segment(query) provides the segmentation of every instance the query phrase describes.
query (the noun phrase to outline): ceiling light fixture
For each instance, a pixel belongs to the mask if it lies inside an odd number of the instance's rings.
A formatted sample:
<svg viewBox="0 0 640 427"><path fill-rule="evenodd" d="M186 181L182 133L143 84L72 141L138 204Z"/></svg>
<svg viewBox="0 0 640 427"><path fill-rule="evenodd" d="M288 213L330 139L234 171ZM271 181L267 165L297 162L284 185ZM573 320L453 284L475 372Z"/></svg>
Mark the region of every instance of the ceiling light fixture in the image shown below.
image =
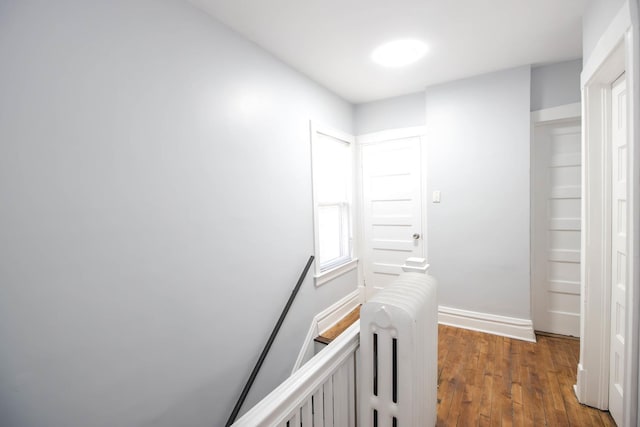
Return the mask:
<svg viewBox="0 0 640 427"><path fill-rule="evenodd" d="M388 42L378 47L372 52L371 57L374 62L385 67L402 67L415 62L421 58L428 51L426 44L418 40L412 39L404 39Z"/></svg>

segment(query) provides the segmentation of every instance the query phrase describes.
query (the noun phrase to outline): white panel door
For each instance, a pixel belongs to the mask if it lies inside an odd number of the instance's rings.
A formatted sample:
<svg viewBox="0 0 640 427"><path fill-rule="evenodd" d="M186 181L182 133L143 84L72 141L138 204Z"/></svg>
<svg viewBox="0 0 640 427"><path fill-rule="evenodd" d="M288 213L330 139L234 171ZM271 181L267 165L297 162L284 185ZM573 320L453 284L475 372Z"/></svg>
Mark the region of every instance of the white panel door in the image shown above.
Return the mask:
<svg viewBox="0 0 640 427"><path fill-rule="evenodd" d="M367 297L390 284L401 272L401 267L408 257L424 257L423 248L421 194L421 146L419 136L361 145L362 158L363 238L363 270Z"/></svg>
<svg viewBox="0 0 640 427"><path fill-rule="evenodd" d="M611 274L611 338L610 361L609 398L609 410L617 424L621 426L622 418L623 391L625 352L625 304L627 279L626 275L627 269L627 140L627 116L626 81L623 74L612 86L612 101L611 176Z"/></svg>
<svg viewBox="0 0 640 427"><path fill-rule="evenodd" d="M579 336L580 326L580 252L581 214L581 127L579 118L537 126L534 130L532 180L532 232L533 254L532 277L533 321L535 330L571 336Z"/></svg>

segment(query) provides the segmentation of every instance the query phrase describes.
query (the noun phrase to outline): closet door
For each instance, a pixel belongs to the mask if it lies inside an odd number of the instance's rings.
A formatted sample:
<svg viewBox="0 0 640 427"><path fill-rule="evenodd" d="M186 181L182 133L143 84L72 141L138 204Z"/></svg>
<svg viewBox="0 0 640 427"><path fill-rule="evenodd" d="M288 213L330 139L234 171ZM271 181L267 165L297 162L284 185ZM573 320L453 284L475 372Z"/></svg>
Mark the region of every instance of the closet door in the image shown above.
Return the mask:
<svg viewBox="0 0 640 427"><path fill-rule="evenodd" d="M581 222L581 128L579 118L539 125L534 127L532 154L532 293L534 330L579 337L580 327L580 244Z"/></svg>
<svg viewBox="0 0 640 427"><path fill-rule="evenodd" d="M628 177L627 166L628 162L627 149L627 102L626 81L623 74L612 86L611 95L612 122L611 143L611 319L610 352L609 407L610 413L618 425L622 423L623 395L625 372L625 347L626 297L628 260L627 253L627 207Z"/></svg>

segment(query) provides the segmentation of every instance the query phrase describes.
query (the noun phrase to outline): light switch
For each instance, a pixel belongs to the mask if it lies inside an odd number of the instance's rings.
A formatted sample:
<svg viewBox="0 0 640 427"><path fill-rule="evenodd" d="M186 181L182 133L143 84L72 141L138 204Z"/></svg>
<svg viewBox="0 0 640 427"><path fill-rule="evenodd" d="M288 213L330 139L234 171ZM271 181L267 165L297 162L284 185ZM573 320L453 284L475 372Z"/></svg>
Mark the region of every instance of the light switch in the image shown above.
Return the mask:
<svg viewBox="0 0 640 427"><path fill-rule="evenodd" d="M439 191L433 191L433 195L432 199L433 203L440 203L441 199L441 192Z"/></svg>

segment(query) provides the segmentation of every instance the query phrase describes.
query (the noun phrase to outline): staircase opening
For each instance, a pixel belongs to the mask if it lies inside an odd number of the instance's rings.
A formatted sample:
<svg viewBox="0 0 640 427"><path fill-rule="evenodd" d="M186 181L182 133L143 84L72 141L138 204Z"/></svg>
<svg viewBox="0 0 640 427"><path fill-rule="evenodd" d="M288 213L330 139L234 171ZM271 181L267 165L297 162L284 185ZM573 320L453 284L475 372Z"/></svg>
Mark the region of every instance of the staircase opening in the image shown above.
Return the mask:
<svg viewBox="0 0 640 427"><path fill-rule="evenodd" d="M330 343L360 318L360 305L355 308L339 321L314 339L316 351L316 353Z"/></svg>

